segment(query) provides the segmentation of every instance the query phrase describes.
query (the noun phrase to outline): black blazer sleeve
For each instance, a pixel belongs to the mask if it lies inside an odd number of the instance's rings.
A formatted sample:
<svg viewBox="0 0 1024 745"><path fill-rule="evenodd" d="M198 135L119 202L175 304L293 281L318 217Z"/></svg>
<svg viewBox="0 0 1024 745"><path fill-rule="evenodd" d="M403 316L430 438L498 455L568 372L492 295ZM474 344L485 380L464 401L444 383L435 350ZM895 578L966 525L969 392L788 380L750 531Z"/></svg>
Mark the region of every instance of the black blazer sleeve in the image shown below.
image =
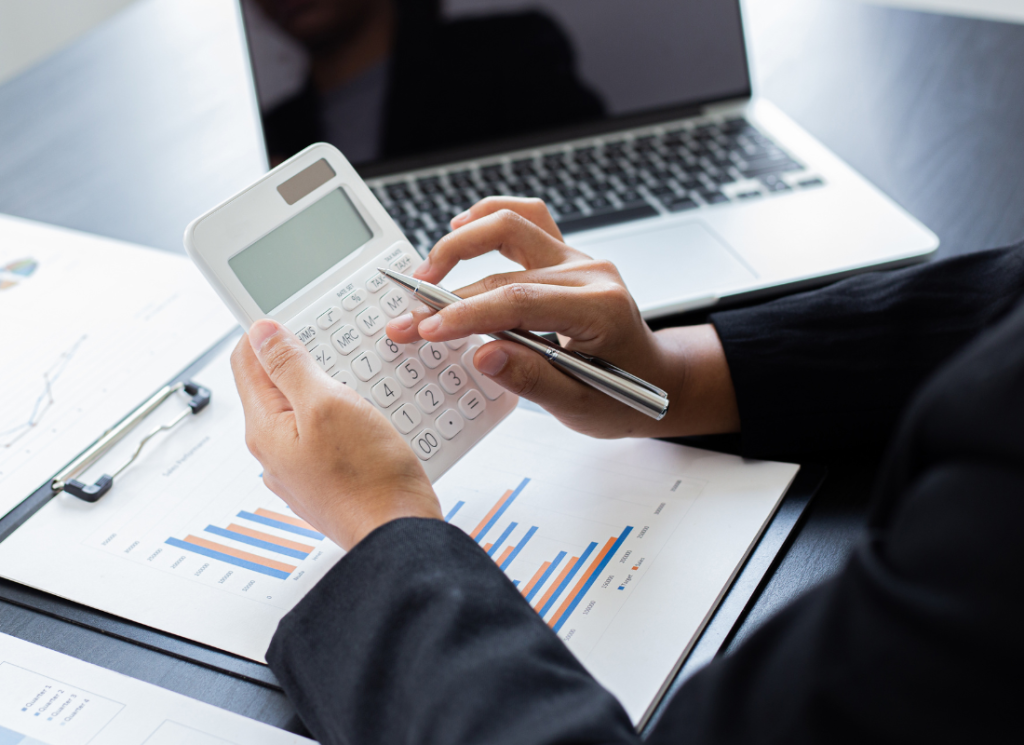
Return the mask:
<svg viewBox="0 0 1024 745"><path fill-rule="evenodd" d="M1001 319L1024 293L1024 244L1010 248L984 252L901 270L860 275L820 289L749 308L712 314L711 319L722 341L735 386L740 411L743 454L752 457L790 459L854 450L881 451L890 439L894 426L913 394L930 374L982 331Z"/></svg>

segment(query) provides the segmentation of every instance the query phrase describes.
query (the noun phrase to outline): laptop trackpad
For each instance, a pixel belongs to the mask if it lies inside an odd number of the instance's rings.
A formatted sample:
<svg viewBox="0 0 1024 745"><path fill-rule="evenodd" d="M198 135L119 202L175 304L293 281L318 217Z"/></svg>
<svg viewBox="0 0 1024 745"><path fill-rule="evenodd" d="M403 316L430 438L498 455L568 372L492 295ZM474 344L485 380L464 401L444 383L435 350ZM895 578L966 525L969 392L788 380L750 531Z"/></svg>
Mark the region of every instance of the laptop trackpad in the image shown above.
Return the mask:
<svg viewBox="0 0 1024 745"><path fill-rule="evenodd" d="M690 221L667 225L663 224L640 230L625 230L618 228L610 235L592 234L593 238L581 235L578 241L573 235L567 236L567 242L594 257L614 262L641 309L678 303L683 300L711 295L749 281L757 277L720 238L701 222Z"/></svg>

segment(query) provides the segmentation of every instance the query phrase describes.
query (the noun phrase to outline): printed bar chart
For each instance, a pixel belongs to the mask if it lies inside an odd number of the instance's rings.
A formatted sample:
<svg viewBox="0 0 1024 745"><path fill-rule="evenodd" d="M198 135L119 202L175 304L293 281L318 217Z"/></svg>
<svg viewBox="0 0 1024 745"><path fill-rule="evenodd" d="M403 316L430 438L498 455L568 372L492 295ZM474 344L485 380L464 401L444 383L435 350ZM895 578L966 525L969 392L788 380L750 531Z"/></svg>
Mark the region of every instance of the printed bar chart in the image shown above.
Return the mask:
<svg viewBox="0 0 1024 745"><path fill-rule="evenodd" d="M231 539L270 551L278 553L301 560L306 558L313 551L314 547L282 538L266 533L232 523L225 529L210 525L204 530L212 534Z"/></svg>
<svg viewBox="0 0 1024 745"><path fill-rule="evenodd" d="M463 501L458 501L453 508L449 511L445 517L445 522L450 522L458 512L466 503Z"/></svg>
<svg viewBox="0 0 1024 745"><path fill-rule="evenodd" d="M500 569L505 570L512 561L514 561L533 535L537 532L538 527L533 525L530 529L518 544L512 548L511 553L505 555L497 561Z"/></svg>
<svg viewBox="0 0 1024 745"><path fill-rule="evenodd" d="M325 537L315 530L307 523L301 519L260 508L253 513L242 511L238 512L238 517L317 540L321 540Z"/></svg>
<svg viewBox="0 0 1024 745"><path fill-rule="evenodd" d="M518 525L516 522L512 522L502 533L496 541L491 546L488 550L488 555L492 557L494 553L505 541Z"/></svg>

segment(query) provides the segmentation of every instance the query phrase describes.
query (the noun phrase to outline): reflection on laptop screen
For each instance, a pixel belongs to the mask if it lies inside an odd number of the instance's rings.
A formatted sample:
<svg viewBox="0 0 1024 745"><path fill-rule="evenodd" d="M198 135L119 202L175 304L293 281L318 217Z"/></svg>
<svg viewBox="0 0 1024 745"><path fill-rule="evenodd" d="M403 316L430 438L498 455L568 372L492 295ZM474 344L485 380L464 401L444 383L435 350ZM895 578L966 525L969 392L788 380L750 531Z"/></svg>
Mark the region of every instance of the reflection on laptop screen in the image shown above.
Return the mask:
<svg viewBox="0 0 1024 745"><path fill-rule="evenodd" d="M330 142L361 166L502 140L749 95L749 82L738 0L354 0L243 0L265 133L272 162L277 163L317 140Z"/></svg>

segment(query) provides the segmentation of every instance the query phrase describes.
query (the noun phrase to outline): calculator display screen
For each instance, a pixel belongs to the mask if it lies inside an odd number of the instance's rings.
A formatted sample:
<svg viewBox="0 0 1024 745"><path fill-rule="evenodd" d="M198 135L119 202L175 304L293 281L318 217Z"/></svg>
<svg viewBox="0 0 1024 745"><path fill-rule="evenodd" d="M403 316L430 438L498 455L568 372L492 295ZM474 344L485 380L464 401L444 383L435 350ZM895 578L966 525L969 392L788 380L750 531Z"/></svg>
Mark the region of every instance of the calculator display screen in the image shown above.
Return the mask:
<svg viewBox="0 0 1024 745"><path fill-rule="evenodd" d="M374 235L343 190L336 189L228 260L228 264L244 287L263 312L267 313L371 240Z"/></svg>

